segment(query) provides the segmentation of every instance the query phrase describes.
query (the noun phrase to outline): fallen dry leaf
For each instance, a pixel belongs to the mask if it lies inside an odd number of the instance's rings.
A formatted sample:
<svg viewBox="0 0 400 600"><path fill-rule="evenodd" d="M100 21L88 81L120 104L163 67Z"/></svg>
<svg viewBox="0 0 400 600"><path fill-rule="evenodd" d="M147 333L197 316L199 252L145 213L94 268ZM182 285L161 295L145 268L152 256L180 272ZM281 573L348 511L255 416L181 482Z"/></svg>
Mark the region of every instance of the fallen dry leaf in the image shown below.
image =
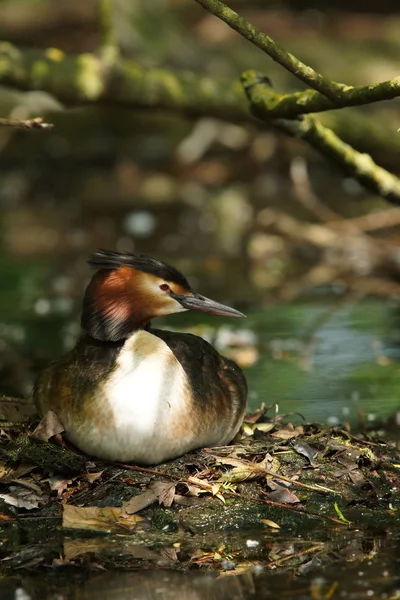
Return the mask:
<svg viewBox="0 0 400 600"><path fill-rule="evenodd" d="M152 490L156 493L159 503L166 507L170 507L174 501L175 491L175 483L159 482L154 482L151 486Z"/></svg>
<svg viewBox="0 0 400 600"><path fill-rule="evenodd" d="M256 423L252 424L244 423L242 426L242 430L245 434L249 436L253 436L256 429L264 433L268 433L269 432L276 427L276 424L272 422L267 422L269 423Z"/></svg>
<svg viewBox="0 0 400 600"><path fill-rule="evenodd" d="M121 530L129 530L135 527L138 523L144 519L138 515L122 515L123 511L121 507L81 507L65 504L63 507L63 518L62 525L64 528L97 531L114 531L121 532Z"/></svg>
<svg viewBox="0 0 400 600"><path fill-rule="evenodd" d="M223 474L218 480L222 482L239 483L245 481L253 480L260 477L269 476L264 471L268 471L272 474L276 473L280 466L279 460L267 453L263 461L256 463L231 457L225 457L214 455L212 455L219 464L226 464L234 467L231 471Z"/></svg>
<svg viewBox="0 0 400 600"><path fill-rule="evenodd" d="M158 481L151 484L148 489L141 494L133 496L131 499L123 503L122 508L124 512L128 515L136 513L157 501L167 507L171 506L173 502L175 494L175 483Z"/></svg>
<svg viewBox="0 0 400 600"><path fill-rule="evenodd" d="M304 434L304 429L302 425L298 425L295 429L290 423L284 427L272 433L271 432L271 437L282 439L290 439L298 436Z"/></svg>
<svg viewBox="0 0 400 600"><path fill-rule="evenodd" d="M225 504L225 499L220 492L221 483L216 482L210 483L194 476L187 477L187 481L201 488L199 493L210 493L217 498L223 503Z"/></svg>
<svg viewBox="0 0 400 600"><path fill-rule="evenodd" d="M14 482L25 475L32 472L32 470L36 468L34 465L29 465L25 464L19 465L16 467L6 466L2 464L0 467L0 478L3 484L4 483Z"/></svg>
<svg viewBox="0 0 400 600"><path fill-rule="evenodd" d="M32 436L47 442L50 438L64 431L64 428L60 422L56 414L52 411L48 411L36 428L33 432Z"/></svg>
<svg viewBox="0 0 400 600"><path fill-rule="evenodd" d="M318 451L305 442L301 440L299 441L295 441L291 443L292 448L299 454L305 456L308 460L311 466L315 466L314 460L318 454Z"/></svg>
<svg viewBox="0 0 400 600"><path fill-rule="evenodd" d="M85 474L85 479L90 483L92 483L101 477L104 471L102 470L103 471L94 472Z"/></svg>
<svg viewBox="0 0 400 600"><path fill-rule="evenodd" d="M37 508L42 504L43 504L47 501L48 497L40 494L40 495L34 491L23 487L14 486L10 486L9 493L0 494L0 498L3 499L6 504L19 508L23 508L27 510L31 510Z"/></svg>
<svg viewBox="0 0 400 600"><path fill-rule="evenodd" d="M270 527L274 529L280 529L280 526L276 523L275 522L268 519L261 519L261 523Z"/></svg>
<svg viewBox="0 0 400 600"><path fill-rule="evenodd" d="M73 481L77 479L77 477L76 477L72 479L66 479L59 476L53 476L48 479L48 480L50 487L52 491L57 491L57 497L60 497L65 490L66 489L73 483Z"/></svg>
<svg viewBox="0 0 400 600"><path fill-rule="evenodd" d="M157 501L157 496L153 490L149 489L142 493L134 496L129 500L122 504L122 508L125 515L131 515L136 513L142 510Z"/></svg>
<svg viewBox="0 0 400 600"><path fill-rule="evenodd" d="M185 484L188 490L188 495L191 496L198 497L200 494L202 490L199 486L187 483Z"/></svg>
<svg viewBox="0 0 400 600"><path fill-rule="evenodd" d="M277 486L275 490L267 494L268 498L269 499L275 502L278 502L284 504L292 504L299 503L300 499L293 493L286 488L282 486Z"/></svg>

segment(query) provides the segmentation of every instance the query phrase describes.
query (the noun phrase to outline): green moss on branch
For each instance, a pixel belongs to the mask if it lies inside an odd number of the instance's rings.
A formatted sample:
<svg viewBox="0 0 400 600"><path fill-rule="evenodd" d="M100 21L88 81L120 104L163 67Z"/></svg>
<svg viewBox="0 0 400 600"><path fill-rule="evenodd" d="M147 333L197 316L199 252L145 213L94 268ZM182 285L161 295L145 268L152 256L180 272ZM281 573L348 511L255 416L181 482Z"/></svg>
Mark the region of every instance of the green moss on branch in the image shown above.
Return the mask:
<svg viewBox="0 0 400 600"><path fill-rule="evenodd" d="M367 188L395 204L400 204L400 179L376 164L370 156L359 152L343 141L331 130L312 117L305 117L298 119L271 119L268 103L262 101L263 95L268 99L270 91L269 85L258 78L254 86L249 84L248 74L244 75L244 84L253 114L261 120L291 136L306 141L323 155L337 163L350 175L356 179Z"/></svg>
<svg viewBox="0 0 400 600"><path fill-rule="evenodd" d="M280 46L269 36L265 34L252 25L225 4L219 0L195 0L204 8L219 18L258 48L262 50L278 63L299 79L331 100L339 107L342 103L342 91L345 87L344 85L331 81L307 65L303 63L293 55Z"/></svg>
<svg viewBox="0 0 400 600"><path fill-rule="evenodd" d="M134 61L120 60L111 64L105 63L101 56L88 53L76 55L67 55L57 49L52 48L45 50L21 50L3 41L0 45L0 82L21 90L42 90L51 94L66 105L101 104L125 106L131 108L160 109L192 116L212 116L239 122L252 120L245 95L239 80L231 82L226 82L184 71L176 73L167 69L158 68L146 69Z"/></svg>
<svg viewBox="0 0 400 600"><path fill-rule="evenodd" d="M269 117L278 118L294 118L298 115L324 111L353 106L358 106L391 99L400 96L400 77L387 81L366 86L353 87L349 86L342 90L341 97L343 105L339 107L327 97L314 90L310 89L289 94L278 94L263 83L263 75L250 69L242 75L242 81L245 87L252 86L252 99L253 107L260 104L264 113L267 109Z"/></svg>

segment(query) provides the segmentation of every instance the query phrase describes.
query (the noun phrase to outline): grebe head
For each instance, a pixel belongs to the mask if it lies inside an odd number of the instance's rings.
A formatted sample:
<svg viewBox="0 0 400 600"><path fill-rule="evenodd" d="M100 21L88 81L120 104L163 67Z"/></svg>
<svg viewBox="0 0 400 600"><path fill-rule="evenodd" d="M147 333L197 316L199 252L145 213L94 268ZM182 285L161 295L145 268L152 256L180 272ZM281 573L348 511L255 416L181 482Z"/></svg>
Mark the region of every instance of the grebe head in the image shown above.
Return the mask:
<svg viewBox="0 0 400 600"><path fill-rule="evenodd" d="M99 340L115 342L124 339L134 331L144 327L152 318L188 310L192 310L226 316L243 317L242 313L194 292L182 273L170 265L145 255L99 250L90 256L88 262L91 267L98 269L87 287L84 298L81 322L82 328L92 337Z"/></svg>

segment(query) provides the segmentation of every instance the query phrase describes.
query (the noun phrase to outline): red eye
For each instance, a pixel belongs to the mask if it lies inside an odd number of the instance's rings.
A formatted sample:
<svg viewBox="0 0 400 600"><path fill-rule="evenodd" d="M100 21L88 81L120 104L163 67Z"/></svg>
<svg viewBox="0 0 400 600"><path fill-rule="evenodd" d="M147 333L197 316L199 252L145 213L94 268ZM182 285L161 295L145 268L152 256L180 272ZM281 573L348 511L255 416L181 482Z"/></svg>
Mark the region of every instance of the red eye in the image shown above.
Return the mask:
<svg viewBox="0 0 400 600"><path fill-rule="evenodd" d="M159 288L163 291L168 291L170 288L168 284L164 283L159 286Z"/></svg>

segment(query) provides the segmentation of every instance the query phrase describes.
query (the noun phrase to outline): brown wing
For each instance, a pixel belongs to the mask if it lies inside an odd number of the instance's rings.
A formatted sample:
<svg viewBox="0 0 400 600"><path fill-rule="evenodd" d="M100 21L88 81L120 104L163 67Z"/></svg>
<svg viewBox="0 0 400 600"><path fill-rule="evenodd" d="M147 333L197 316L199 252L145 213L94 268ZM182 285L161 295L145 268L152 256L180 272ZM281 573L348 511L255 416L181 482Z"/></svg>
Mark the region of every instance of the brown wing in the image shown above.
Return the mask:
<svg viewBox="0 0 400 600"><path fill-rule="evenodd" d="M83 336L72 351L52 362L41 374L35 383L33 393L34 400L39 413L43 415L50 410L60 415L69 410L82 409L82 404L96 394L97 387L102 380L108 376L114 365L117 356L124 342L111 343L106 344L93 339L88 336Z"/></svg>
<svg viewBox="0 0 400 600"><path fill-rule="evenodd" d="M189 380L193 394L193 398L199 418L211 423L215 419L226 422L227 430L236 430L243 419L246 406L247 392L247 384L243 373L235 362L222 356L207 342L198 336L154 329L149 329L150 333L157 336L167 344L183 367Z"/></svg>

